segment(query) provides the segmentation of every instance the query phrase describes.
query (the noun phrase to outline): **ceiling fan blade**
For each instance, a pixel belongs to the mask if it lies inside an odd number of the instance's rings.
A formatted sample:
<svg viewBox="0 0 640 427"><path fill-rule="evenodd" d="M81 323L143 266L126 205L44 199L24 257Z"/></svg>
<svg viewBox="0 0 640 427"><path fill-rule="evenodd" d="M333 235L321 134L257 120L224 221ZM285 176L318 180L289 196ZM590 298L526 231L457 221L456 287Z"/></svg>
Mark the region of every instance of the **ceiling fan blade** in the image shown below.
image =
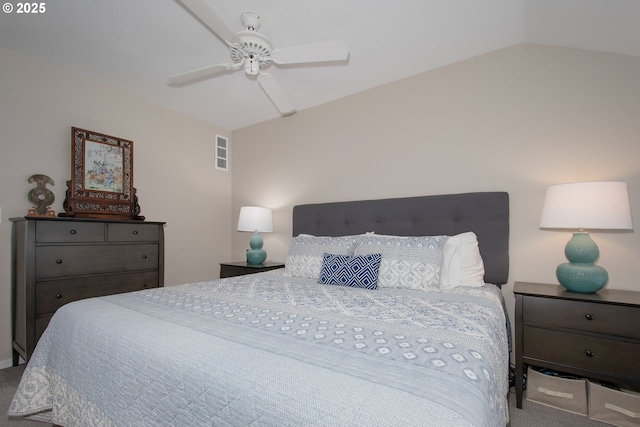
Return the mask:
<svg viewBox="0 0 640 427"><path fill-rule="evenodd" d="M280 85L270 74L265 73L261 73L258 77L258 81L262 89L272 102L278 111L284 116L292 114L296 112L296 107L289 98Z"/></svg>
<svg viewBox="0 0 640 427"><path fill-rule="evenodd" d="M206 0L177 0L181 3L194 15L208 27L211 31L225 42L231 44L239 42L236 32L217 14Z"/></svg>
<svg viewBox="0 0 640 427"><path fill-rule="evenodd" d="M213 76L222 72L241 68L243 64L219 64L207 67L183 73L170 77L167 80L169 84L181 84Z"/></svg>
<svg viewBox="0 0 640 427"><path fill-rule="evenodd" d="M348 49L344 42L340 40L329 41L300 45L292 46L276 49L271 53L272 61L278 64L293 64L319 62L337 61L346 60L349 55Z"/></svg>

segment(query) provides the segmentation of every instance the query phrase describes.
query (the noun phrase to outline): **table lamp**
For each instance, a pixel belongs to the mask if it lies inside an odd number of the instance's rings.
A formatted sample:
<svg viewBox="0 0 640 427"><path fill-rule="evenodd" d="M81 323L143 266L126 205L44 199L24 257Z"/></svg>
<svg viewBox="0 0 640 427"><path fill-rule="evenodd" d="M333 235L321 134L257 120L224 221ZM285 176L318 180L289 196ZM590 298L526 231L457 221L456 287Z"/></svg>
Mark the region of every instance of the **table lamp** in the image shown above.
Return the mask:
<svg viewBox="0 0 640 427"><path fill-rule="evenodd" d="M246 255L247 262L252 265L259 265L265 262L267 256L266 252L263 248L263 240L260 232L273 232L272 217L272 210L261 207L247 206L241 208L237 228L238 231L245 231L254 233L250 239L250 249L247 250Z"/></svg>
<svg viewBox="0 0 640 427"><path fill-rule="evenodd" d="M556 185L548 188L545 197L539 227L553 229L578 229L565 247L565 255L570 262L559 265L556 270L556 275L560 284L570 291L580 293L594 293L603 288L608 280L608 274L605 269L594 264L599 256L599 248L584 229L615 230L628 230L633 229L627 184L623 182L582 182Z"/></svg>

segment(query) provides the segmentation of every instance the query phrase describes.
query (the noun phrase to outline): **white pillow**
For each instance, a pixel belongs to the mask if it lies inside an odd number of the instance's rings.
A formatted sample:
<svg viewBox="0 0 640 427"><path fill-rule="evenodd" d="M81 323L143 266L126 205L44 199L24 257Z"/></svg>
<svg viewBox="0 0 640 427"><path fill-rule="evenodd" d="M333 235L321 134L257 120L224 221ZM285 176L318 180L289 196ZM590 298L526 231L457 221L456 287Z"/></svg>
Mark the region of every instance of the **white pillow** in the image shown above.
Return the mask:
<svg viewBox="0 0 640 427"><path fill-rule="evenodd" d="M484 285L484 264L480 254L477 236L472 232L465 232L448 238L443 247L443 263L441 267L439 287L444 290L451 289L460 286L465 286L478 287Z"/></svg>

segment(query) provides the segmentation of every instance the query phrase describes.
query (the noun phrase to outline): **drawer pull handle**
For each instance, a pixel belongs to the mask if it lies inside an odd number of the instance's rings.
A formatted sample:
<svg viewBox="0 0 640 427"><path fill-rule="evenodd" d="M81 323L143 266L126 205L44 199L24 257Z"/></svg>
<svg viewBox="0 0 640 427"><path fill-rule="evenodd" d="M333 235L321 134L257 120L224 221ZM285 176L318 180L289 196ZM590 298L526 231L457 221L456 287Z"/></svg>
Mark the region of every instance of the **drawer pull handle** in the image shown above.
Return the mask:
<svg viewBox="0 0 640 427"><path fill-rule="evenodd" d="M147 284L145 283L143 283L142 286L143 288L147 288Z"/></svg>
<svg viewBox="0 0 640 427"><path fill-rule="evenodd" d="M56 259L55 263L56 262L58 264L62 264L63 261L60 259Z"/></svg>
<svg viewBox="0 0 640 427"><path fill-rule="evenodd" d="M593 320L594 320L594 316L590 314L586 314L585 318L590 321Z"/></svg>
<svg viewBox="0 0 640 427"><path fill-rule="evenodd" d="M142 255L142 259L147 259L147 255Z"/></svg>
<svg viewBox="0 0 640 427"><path fill-rule="evenodd" d="M640 418L640 412L634 412L629 410L610 403L605 402L605 408L618 412L628 417L637 419Z"/></svg>
<svg viewBox="0 0 640 427"><path fill-rule="evenodd" d="M592 351L588 350L586 352L586 356L591 358L592 357L596 356L595 355Z"/></svg>
<svg viewBox="0 0 640 427"><path fill-rule="evenodd" d="M70 230L70 234L74 235L78 233L77 232L75 229L71 229L73 230Z"/></svg>
<svg viewBox="0 0 640 427"><path fill-rule="evenodd" d="M138 233L137 229L136 231L135 229L133 232L134 235L137 235Z"/></svg>
<svg viewBox="0 0 640 427"><path fill-rule="evenodd" d="M62 298L62 295L61 294L57 294L56 293L55 298L58 299Z"/></svg>
<svg viewBox="0 0 640 427"><path fill-rule="evenodd" d="M573 399L574 395L571 393L567 393L554 390L550 390L543 387L538 387L538 391L545 394L549 396L564 398Z"/></svg>

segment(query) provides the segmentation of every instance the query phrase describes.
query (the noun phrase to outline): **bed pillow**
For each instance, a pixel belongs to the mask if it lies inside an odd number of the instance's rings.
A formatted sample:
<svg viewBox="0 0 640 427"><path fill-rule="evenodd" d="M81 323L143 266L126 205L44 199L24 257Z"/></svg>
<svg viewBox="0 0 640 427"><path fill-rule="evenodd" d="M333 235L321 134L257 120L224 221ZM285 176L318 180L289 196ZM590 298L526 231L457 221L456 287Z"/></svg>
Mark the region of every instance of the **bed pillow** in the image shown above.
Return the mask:
<svg viewBox="0 0 640 427"><path fill-rule="evenodd" d="M381 259L380 253L366 255L356 256L329 254L325 253L323 256L323 262L320 275L318 282L322 284L340 285L345 286L363 288L374 290L378 289L378 276Z"/></svg>
<svg viewBox="0 0 640 427"><path fill-rule="evenodd" d="M382 257L379 269L378 284L379 288L398 288L428 291L437 291L442 260L442 245L448 240L446 236L403 237L370 235L360 236L354 252L356 256L380 253Z"/></svg>
<svg viewBox="0 0 640 427"><path fill-rule="evenodd" d="M284 275L289 276L307 278L318 280L322 266L324 253L330 253L340 255L352 255L357 241L356 237L319 237L305 235L292 238L287 258L285 262L285 268Z"/></svg>
<svg viewBox="0 0 640 427"><path fill-rule="evenodd" d="M484 285L484 264L479 250L479 246L476 234L472 232L466 232L453 236L449 237L443 246L443 259L440 279L439 288L443 290L451 289L460 286L465 286L478 287Z"/></svg>

